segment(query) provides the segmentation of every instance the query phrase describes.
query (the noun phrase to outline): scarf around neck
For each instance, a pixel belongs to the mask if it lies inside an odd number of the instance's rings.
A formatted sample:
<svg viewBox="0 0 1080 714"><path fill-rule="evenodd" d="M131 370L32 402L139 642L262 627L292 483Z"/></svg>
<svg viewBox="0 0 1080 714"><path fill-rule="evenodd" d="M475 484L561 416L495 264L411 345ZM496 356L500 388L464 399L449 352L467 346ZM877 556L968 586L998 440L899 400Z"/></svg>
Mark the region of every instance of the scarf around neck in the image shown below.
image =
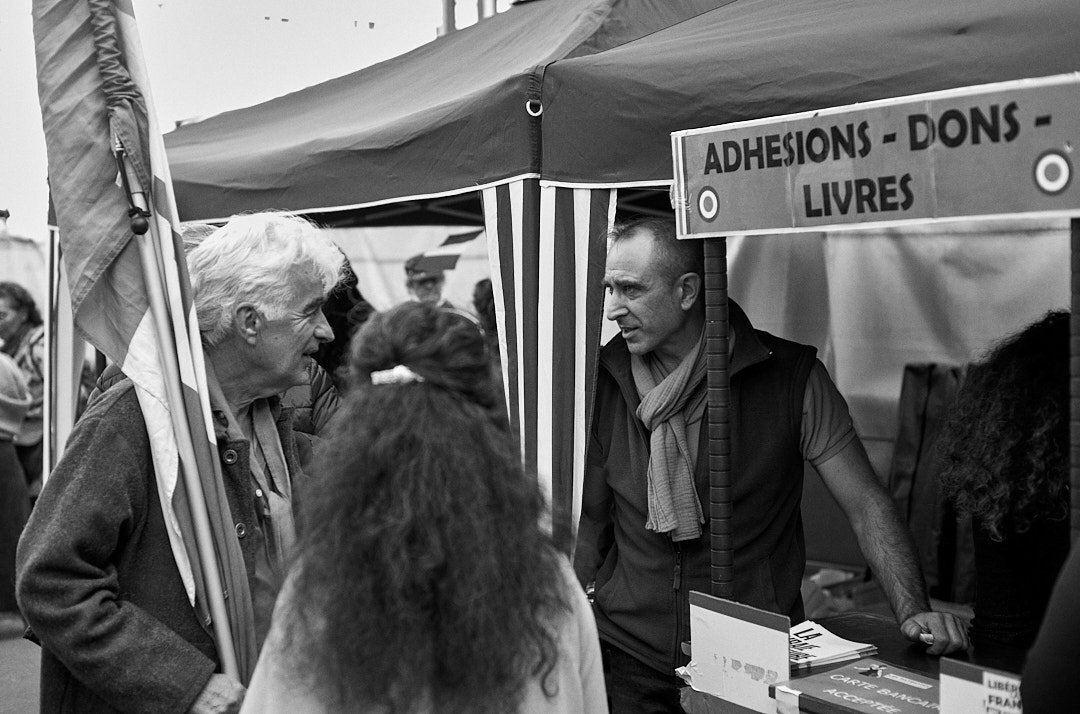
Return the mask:
<svg viewBox="0 0 1080 714"><path fill-rule="evenodd" d="M673 541L693 540L701 535L704 518L693 480L695 455L690 453L687 437L687 417L703 409L707 395L704 329L695 347L672 372L665 374L660 362L651 354L630 356L632 374L641 399L636 415L650 432L650 452L647 476L648 512L646 528L659 533L669 533Z"/></svg>

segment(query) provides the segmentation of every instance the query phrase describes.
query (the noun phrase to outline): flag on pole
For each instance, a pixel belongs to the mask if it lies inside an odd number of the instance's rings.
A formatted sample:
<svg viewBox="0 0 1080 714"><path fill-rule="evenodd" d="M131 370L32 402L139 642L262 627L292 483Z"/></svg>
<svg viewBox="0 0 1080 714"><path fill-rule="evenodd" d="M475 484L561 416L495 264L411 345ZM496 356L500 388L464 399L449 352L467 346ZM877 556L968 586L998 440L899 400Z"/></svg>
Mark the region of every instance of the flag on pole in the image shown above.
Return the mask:
<svg viewBox="0 0 1080 714"><path fill-rule="evenodd" d="M246 684L257 657L250 594L242 555L231 521L216 451L201 344L177 225L175 202L161 134L151 103L131 0L34 0L33 11L39 93L48 153L49 175L76 329L120 368L134 383L149 434L159 496L176 564L199 619L212 628L224 671Z"/></svg>
<svg viewBox="0 0 1080 714"><path fill-rule="evenodd" d="M421 259L412 266L413 270L423 273L434 273L454 269L463 252L467 248L466 244L475 240L484 230L475 230L467 232L448 236L440 245L423 253Z"/></svg>

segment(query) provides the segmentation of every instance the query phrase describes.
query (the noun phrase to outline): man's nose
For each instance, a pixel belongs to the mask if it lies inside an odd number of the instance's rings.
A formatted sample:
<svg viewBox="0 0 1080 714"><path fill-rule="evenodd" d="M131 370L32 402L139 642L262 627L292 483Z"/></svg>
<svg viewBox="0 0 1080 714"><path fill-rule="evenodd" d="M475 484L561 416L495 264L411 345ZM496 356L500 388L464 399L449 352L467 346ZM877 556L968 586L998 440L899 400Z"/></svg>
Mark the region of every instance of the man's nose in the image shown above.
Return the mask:
<svg viewBox="0 0 1080 714"><path fill-rule="evenodd" d="M331 342L334 338L334 333L324 313L320 309L319 314L318 321L315 328L314 335L319 342Z"/></svg>
<svg viewBox="0 0 1080 714"><path fill-rule="evenodd" d="M623 300L614 293L609 295L605 310L605 315L606 319L613 321L625 315L627 311Z"/></svg>

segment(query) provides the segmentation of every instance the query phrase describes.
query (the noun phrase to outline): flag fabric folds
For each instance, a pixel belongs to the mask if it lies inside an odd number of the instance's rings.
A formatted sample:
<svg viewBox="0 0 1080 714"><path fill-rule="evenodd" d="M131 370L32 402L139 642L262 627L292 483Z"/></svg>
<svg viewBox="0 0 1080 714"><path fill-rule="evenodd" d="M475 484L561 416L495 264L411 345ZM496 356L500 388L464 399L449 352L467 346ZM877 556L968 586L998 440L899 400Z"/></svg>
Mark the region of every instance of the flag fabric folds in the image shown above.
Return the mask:
<svg viewBox="0 0 1080 714"><path fill-rule="evenodd" d="M615 214L616 189L564 188L542 184L536 179L523 179L483 190L483 201L507 405L513 431L518 435L524 465L537 475L552 505L552 530L557 543L568 552L571 548L581 507L581 492L598 357L604 297L602 283L608 236Z"/></svg>
<svg viewBox="0 0 1080 714"><path fill-rule="evenodd" d="M49 175L76 329L120 368L134 383L149 434L159 496L175 560L191 602L203 622L212 627L225 671L246 682L256 658L250 593L242 555L231 521L218 462L201 345L177 223L175 204L161 135L151 104L131 0L34 0L33 11L39 92L48 153ZM129 218L130 200L126 189L145 200L150 231L136 237ZM201 526L210 537L197 538Z"/></svg>

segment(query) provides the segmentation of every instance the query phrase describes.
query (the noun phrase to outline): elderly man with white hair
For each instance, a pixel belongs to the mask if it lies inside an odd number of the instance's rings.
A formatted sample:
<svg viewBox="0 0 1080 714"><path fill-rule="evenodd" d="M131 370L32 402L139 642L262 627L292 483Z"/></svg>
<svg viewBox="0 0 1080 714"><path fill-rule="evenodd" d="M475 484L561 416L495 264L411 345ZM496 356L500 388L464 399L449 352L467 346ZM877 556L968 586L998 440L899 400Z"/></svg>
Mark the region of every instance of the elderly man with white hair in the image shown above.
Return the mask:
<svg viewBox="0 0 1080 714"><path fill-rule="evenodd" d="M105 391L80 419L34 510L19 545L17 593L21 609L43 647L41 671L42 711L71 712L147 711L162 712L236 712L244 694L241 684L221 673L212 634L192 609L172 554L166 524L159 503L147 432L133 387L126 379ZM307 221L284 215L255 214L235 217L188 254L188 263L203 342L225 492L250 587L256 646L261 645L295 536L292 496L302 477L290 410L281 408L277 394L308 381L314 351L334 336L320 308L340 277L343 261L340 251Z"/></svg>

